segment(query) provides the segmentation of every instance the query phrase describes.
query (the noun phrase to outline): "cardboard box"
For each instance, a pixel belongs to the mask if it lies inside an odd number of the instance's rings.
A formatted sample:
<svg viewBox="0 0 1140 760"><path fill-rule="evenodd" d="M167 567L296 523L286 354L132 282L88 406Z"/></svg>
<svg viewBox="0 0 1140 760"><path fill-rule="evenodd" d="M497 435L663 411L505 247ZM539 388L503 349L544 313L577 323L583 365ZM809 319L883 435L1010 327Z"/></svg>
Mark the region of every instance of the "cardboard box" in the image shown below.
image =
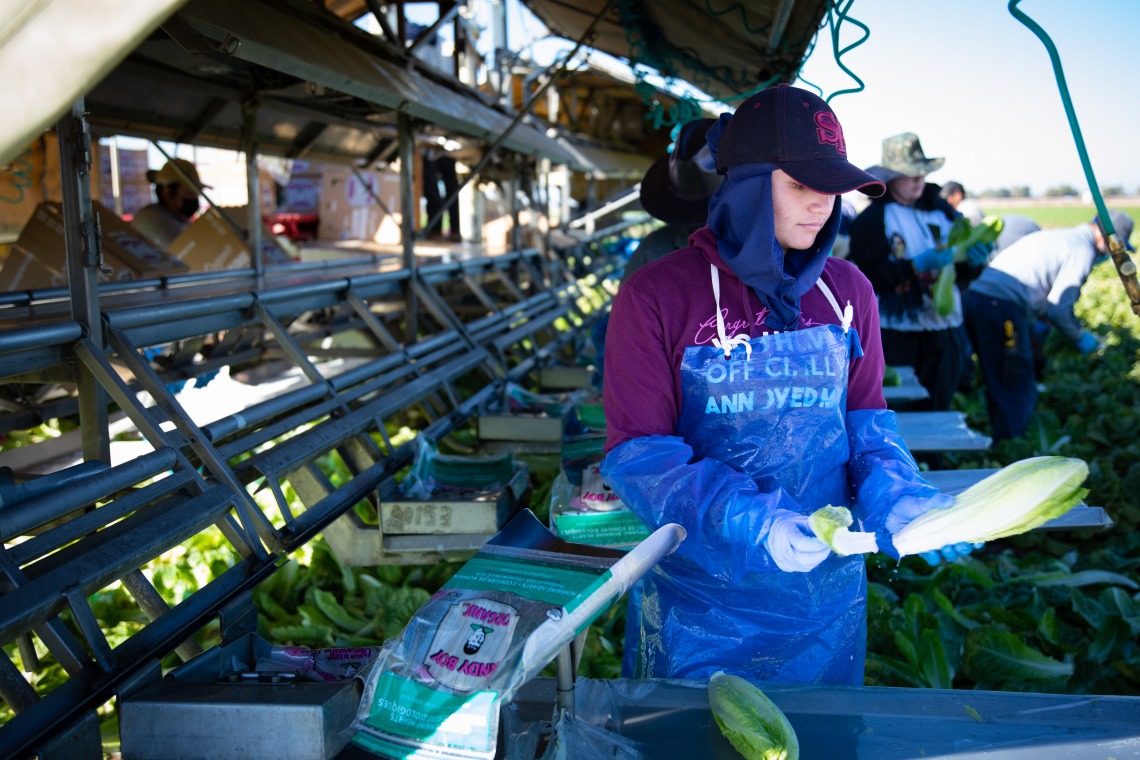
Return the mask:
<svg viewBox="0 0 1140 760"><path fill-rule="evenodd" d="M14 244L10 248L3 267L0 271L0 291L6 292L50 288L66 284L66 276L45 267L33 254Z"/></svg>
<svg viewBox="0 0 1140 760"><path fill-rule="evenodd" d="M305 214L319 214L321 191L321 177L317 175L293 175L284 190L284 199L282 207L284 211Z"/></svg>
<svg viewBox="0 0 1140 760"><path fill-rule="evenodd" d="M300 256L295 256L291 251L287 251L282 243L282 239L275 235L268 225L263 223L261 236L262 260L266 263L287 263L294 260L298 260ZM242 231L240 237L244 241L248 241L249 236L248 231L249 214L248 206L221 206L218 211L224 212ZM273 214L272 210L262 208L263 222L266 215Z"/></svg>
<svg viewBox="0 0 1140 760"><path fill-rule="evenodd" d="M248 206L235 207L210 208L200 214L167 248L170 253L193 271L215 271L250 268L253 264L249 246L245 239L245 232L238 233L225 217L244 228L248 223ZM266 263L283 263L292 261L296 257L281 246L271 231L263 227L262 236L262 260Z"/></svg>
<svg viewBox="0 0 1140 760"><path fill-rule="evenodd" d="M26 225L40 203L48 199L61 200L58 145L54 134L46 133L31 144L6 166L0 168L0 224L14 235Z"/></svg>
<svg viewBox="0 0 1140 760"><path fill-rule="evenodd" d="M0 274L0 287L9 290L56 287L67 283L67 263L62 204L48 201L38 205L13 246L13 251ZM93 202L93 209L99 221L104 266L109 270L100 274L100 281L141 279L184 273L187 267L160 250L129 224L97 202Z"/></svg>
<svg viewBox="0 0 1140 760"><path fill-rule="evenodd" d="M45 201L62 202L62 196L58 141L55 133L47 132L32 143L6 166L0 166L0 241L12 242L27 224L39 205ZM92 141L93 163L90 175L91 185L91 197L96 200L100 199L101 185L99 167L99 144Z"/></svg>
<svg viewBox="0 0 1140 760"><path fill-rule="evenodd" d="M252 260L248 246L216 209L210 208L199 215L168 247L168 252L193 271L217 271L229 269L243 269L252 267Z"/></svg>
<svg viewBox="0 0 1140 760"><path fill-rule="evenodd" d="M322 166L304 160L292 160L289 181L283 188L280 208L282 212L306 214L318 214L320 210L320 203L322 184Z"/></svg>
<svg viewBox="0 0 1140 760"><path fill-rule="evenodd" d="M401 212L400 195L400 174L389 171L381 172L359 171L364 183L350 167L325 167L321 175L318 239L335 241L362 240L397 245L400 241ZM387 213L373 200L372 193L380 198L391 213Z"/></svg>

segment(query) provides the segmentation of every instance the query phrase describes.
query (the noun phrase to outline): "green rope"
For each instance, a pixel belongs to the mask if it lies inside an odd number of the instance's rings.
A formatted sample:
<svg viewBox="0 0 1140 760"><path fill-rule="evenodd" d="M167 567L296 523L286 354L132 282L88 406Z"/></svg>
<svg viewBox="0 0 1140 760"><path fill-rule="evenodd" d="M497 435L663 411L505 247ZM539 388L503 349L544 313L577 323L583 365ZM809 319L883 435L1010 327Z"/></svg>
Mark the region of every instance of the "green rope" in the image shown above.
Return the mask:
<svg viewBox="0 0 1140 760"><path fill-rule="evenodd" d="M833 57L838 67L856 82L856 86L836 91L826 97L824 101L830 103L832 99L840 95L862 92L865 88L864 82L842 61L842 57L867 41L870 36L870 30L866 25L849 15L854 0L847 0L845 4L840 0L829 0L826 19L830 34ZM845 22L858 28L863 33L861 37L845 47L840 48L840 34ZM823 97L823 88L802 77L802 67L814 49L814 40L812 47L806 52L796 73L796 78Z"/></svg>
<svg viewBox="0 0 1140 760"><path fill-rule="evenodd" d="M856 82L856 86L834 92L824 100L828 103L838 95L859 93L865 89L863 81L849 68L842 61L842 57L867 41L870 36L870 30L865 24L849 16L849 12L854 0L849 0L843 8L839 10L839 5L833 0L828 9L828 22L831 34L834 59L837 65ZM845 21L859 28L863 33L861 37L846 47L839 49L839 32L842 25ZM833 12L838 10L837 15Z"/></svg>
<svg viewBox="0 0 1140 760"><path fill-rule="evenodd" d="M802 78L800 74L804 63L814 50L817 41L813 38L795 70L788 72L781 71L751 87L747 87L747 74L734 72L727 67L708 67L693 53L676 50L664 40L658 27L650 21L641 4L635 0L617 0L616 7L630 49L629 60L636 79L635 89L648 107L646 118L652 121L655 129L665 126L676 127L703 117L702 105L713 103L729 103L745 99L788 77L792 81L800 80L823 96L822 88ZM833 54L837 64L857 85L834 92L826 98L827 103L839 95L861 92L865 84L841 59L870 37L870 29L849 14L855 0L829 0L826 18ZM657 96L659 88L648 81L646 72L641 67L655 69L665 80L667 89L671 89L680 78L680 72L686 69L696 74L688 83L707 92L713 80L742 91L738 94L722 98L699 99L690 95L670 92L676 103L666 108ZM732 3L720 10L714 8L711 0L705 0L706 11L713 17L720 17L735 11L739 13L744 28L751 34L763 34L770 26L752 27L742 3ZM856 27L863 33L858 39L844 47L840 47L840 33L845 22ZM781 46L787 52L786 40Z"/></svg>
<svg viewBox="0 0 1140 760"><path fill-rule="evenodd" d="M738 10L744 27L750 34L760 34L767 31L771 25L766 25L756 28L752 27L749 23L747 13L744 7L739 3L734 3L723 10L718 12L712 6L711 0L705 0L706 10L714 17L724 16L734 10Z"/></svg>
<svg viewBox="0 0 1140 760"><path fill-rule="evenodd" d="M639 66L655 69L665 79L667 88L671 88L680 78L679 73L685 68L697 74L687 82L695 87L707 91L713 79L734 89L745 89L749 82L746 72L736 73L727 67L708 67L695 54L674 49L661 36L659 28L649 20L640 3L635 0L618 0L616 6L630 49L629 60L636 79L635 90L640 94L648 109L646 118L653 121L654 128L679 125L701 118L703 114L702 105L709 103L726 103L744 99L770 86L784 77L783 71L739 94L722 98L699 99L687 94L669 93L677 102L666 109L658 98L658 87L647 81L645 72ZM746 27L752 33L763 32L767 27L756 29L749 24L745 9L737 2L720 11L714 10L708 0L705 8L714 16L724 15L738 9Z"/></svg>

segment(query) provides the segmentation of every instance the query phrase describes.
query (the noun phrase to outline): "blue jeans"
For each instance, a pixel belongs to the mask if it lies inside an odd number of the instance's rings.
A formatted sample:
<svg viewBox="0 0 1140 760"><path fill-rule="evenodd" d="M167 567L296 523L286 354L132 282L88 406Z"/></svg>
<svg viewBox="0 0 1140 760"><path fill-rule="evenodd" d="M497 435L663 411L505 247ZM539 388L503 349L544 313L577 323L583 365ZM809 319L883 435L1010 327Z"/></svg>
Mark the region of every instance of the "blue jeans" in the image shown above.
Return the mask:
<svg viewBox="0 0 1140 760"><path fill-rule="evenodd" d="M1007 301L967 291L963 299L965 324L979 361L985 383L986 402L994 440L1020 437L1025 433L1038 396L1028 318L1024 308Z"/></svg>

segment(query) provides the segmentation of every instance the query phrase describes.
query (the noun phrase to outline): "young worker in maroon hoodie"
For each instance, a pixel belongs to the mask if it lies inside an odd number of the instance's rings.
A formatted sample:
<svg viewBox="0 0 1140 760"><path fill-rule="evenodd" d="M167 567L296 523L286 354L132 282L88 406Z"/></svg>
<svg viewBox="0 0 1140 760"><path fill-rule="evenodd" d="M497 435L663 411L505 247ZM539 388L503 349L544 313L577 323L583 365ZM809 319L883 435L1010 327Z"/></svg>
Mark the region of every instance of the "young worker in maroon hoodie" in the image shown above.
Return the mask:
<svg viewBox="0 0 1140 760"><path fill-rule="evenodd" d="M809 92L783 85L754 94L710 129L706 137L724 181L710 201L707 225L690 236L688 247L642 267L622 284L611 311L604 377L607 441L602 471L612 489L651 528L674 521L687 529L687 539L645 578L636 649L632 672L639 677L706 677L719 669L762 681L862 684L866 641L866 577L863 556L834 556L807 526L808 514L825 505L846 505L886 551L893 552L890 536L927 509L948 507L953 501L921 478L882 395L883 358L875 293L867 279L851 263L828 256L840 222L839 194L858 189L871 197L883 194L884 184L847 161L843 131L831 107Z"/></svg>

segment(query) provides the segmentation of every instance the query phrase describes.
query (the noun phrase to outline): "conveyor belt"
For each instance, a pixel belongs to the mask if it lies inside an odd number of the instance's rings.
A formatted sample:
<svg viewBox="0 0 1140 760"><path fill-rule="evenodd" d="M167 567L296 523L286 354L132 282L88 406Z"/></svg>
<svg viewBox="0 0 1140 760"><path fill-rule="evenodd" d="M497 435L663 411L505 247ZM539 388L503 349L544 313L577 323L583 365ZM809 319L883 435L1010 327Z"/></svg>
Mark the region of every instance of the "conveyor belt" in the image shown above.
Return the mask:
<svg viewBox="0 0 1140 760"><path fill-rule="evenodd" d="M59 381L60 367L83 366L142 434L154 452L115 467L80 472L43 496L35 488L7 492L0 515L0 563L6 580L0 603L0 642L20 642L25 655L34 636L65 666L70 680L47 695L36 694L7 657L0 658L0 696L20 710L0 731L0 756L14 757L52 746L48 736L71 734L78 745L98 743L85 716L125 680L152 673L158 658L175 649L187 657L186 638L227 609L230 620L252 620L247 592L292 552L335 523L340 537L365 530L351 508L363 500L378 504L378 490L411 460L412 448L390 443L384 421L418 404L432 422L419 434L436 441L490 405L507 381L517 381L575 348L599 311L582 310L584 289L618 267L599 258L583 279L570 274L581 262L528 252L427 264L414 273L373 261L269 271L255 290L248 274L101 288L103 352L73 322L58 293L35 293L0 310L0 373L23 384ZM303 384L214 419L195 420L182 408L173 383L202 377L237 360L251 366L267 360L298 372ZM235 567L170 609L140 571L149 561L190 537L216 527L242 558ZM152 622L113 649L88 604L87 597L121 578ZM371 562L425 562L439 557L444 542L407 535L390 542L379 525L364 533L375 547ZM315 462L326 455L348 462L353 477L335 488ZM0 423L67 408L65 401L49 407L6 408ZM273 493L272 508L265 508L250 495L256 487ZM287 483L303 498L301 509L284 498ZM414 341L404 337L409 319L417 326ZM603 306L612 289L594 291ZM63 612L78 625L74 630L62 625ZM351 344L337 360L340 342ZM464 537L472 549L479 537Z"/></svg>

